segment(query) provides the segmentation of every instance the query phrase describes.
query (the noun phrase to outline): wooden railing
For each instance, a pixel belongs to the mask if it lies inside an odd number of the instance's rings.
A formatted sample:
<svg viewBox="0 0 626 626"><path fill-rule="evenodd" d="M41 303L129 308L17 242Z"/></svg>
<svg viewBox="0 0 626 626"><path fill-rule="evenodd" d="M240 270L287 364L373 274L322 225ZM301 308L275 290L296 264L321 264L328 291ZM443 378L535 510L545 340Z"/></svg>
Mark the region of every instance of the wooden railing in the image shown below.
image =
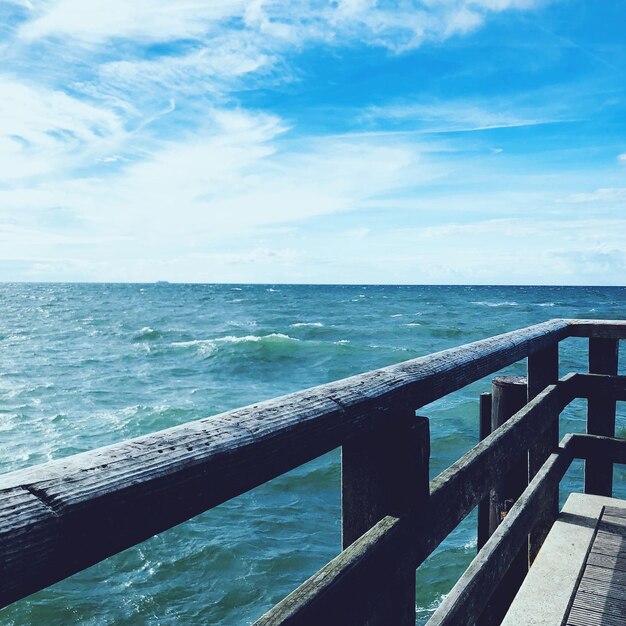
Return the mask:
<svg viewBox="0 0 626 626"><path fill-rule="evenodd" d="M614 439L616 400L626 400L626 381L617 375L618 340L626 337L626 322L583 320L555 320L445 351L63 459L0 476L0 604L4 606L64 578L340 446L342 450L342 500L343 552L261 618L255 624L415 624L415 570L449 533L511 473L527 467L526 488L479 553L476 560L432 618L431 624L472 624L488 611L489 593L501 581L530 533L529 553L531 560L556 515L556 496L559 481L572 458L585 458L585 491L610 496L613 464L626 457L624 443ZM430 437L427 418L414 416L420 407L528 357L528 403L429 484L428 471ZM589 338L590 374L570 374L558 380L558 343L572 336ZM588 399L588 436L569 436L558 445L558 415L575 397Z"/></svg>

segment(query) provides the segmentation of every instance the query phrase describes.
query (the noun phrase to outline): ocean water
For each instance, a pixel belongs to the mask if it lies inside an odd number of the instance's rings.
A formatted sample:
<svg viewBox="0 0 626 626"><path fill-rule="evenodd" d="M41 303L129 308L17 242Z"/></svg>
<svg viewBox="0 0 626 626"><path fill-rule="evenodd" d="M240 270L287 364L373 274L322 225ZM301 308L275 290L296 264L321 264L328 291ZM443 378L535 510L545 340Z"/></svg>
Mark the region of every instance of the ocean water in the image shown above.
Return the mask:
<svg viewBox="0 0 626 626"><path fill-rule="evenodd" d="M0 473L48 461L262 400L557 317L626 319L626 288L513 287L58 284L2 284L0 296ZM0 611L0 624L9 626L249 624L337 554L340 548L339 451L334 451L321 458ZM487 378L418 411L431 418L432 445L431 474L436 475L478 442L478 395L490 388ZM418 571L417 603L418 623L423 624L475 554L475 516L468 517ZM561 374L586 368L586 340L572 338L561 345ZM585 403L574 402L561 418L562 431L584 431ZM581 488L581 466L576 463L562 484L562 495ZM615 490L624 496L624 472L617 470ZM507 368L506 373L524 374L524 363ZM617 432L624 435L624 416L620 409Z"/></svg>

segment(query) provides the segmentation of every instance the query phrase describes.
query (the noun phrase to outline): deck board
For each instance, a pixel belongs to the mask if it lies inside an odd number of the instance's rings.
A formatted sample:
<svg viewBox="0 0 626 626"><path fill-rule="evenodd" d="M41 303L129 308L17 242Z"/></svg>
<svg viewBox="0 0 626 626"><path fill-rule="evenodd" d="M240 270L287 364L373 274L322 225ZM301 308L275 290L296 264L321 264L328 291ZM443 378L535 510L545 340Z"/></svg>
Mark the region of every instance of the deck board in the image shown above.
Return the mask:
<svg viewBox="0 0 626 626"><path fill-rule="evenodd" d="M570 610L566 622L567 626L623 626L626 622L626 509L607 506L603 509L594 540L584 566L582 575Z"/></svg>

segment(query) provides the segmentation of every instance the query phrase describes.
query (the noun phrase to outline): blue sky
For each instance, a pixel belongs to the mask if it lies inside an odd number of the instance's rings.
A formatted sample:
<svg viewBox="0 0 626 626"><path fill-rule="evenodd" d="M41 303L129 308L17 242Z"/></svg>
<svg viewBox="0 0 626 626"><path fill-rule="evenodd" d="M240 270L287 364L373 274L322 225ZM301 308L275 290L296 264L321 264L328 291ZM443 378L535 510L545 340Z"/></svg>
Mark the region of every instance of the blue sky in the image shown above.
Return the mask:
<svg viewBox="0 0 626 626"><path fill-rule="evenodd" d="M624 284L626 253L626 6L623 0L335 0L180 0L0 0L0 280L389 283L552 284Z"/></svg>

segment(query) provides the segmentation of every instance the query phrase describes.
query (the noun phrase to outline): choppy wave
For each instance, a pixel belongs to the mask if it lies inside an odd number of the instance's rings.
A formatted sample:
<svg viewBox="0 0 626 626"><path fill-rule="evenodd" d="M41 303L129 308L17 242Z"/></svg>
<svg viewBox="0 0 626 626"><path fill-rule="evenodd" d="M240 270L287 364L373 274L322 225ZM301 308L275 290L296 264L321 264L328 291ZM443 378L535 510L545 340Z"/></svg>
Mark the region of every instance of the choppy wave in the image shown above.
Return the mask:
<svg viewBox="0 0 626 626"><path fill-rule="evenodd" d="M495 307L512 307L519 306L518 302L514 301L502 301L498 302L480 301L473 301L470 303L478 306Z"/></svg>
<svg viewBox="0 0 626 626"><path fill-rule="evenodd" d="M162 336L160 332L150 327L142 327L133 337L133 341L139 342L142 341L154 341L160 339Z"/></svg>
<svg viewBox="0 0 626 626"><path fill-rule="evenodd" d="M0 471L5 472L226 411L235 408L545 320L557 311L567 317L621 318L626 307L626 290L577 288L437 287L288 286L264 285L172 285L166 289L133 285L21 285L0 285L0 427L4 454L0 455ZM253 623L273 602L336 555L340 530L339 455L336 451L171 530L173 540L151 540L3 610L1 623L58 626L76 623L106 625L148 623L160 614L165 624L206 622L220 624ZM432 431L432 469L438 474L477 442L478 394L489 389L490 381L481 381L427 407ZM416 600L420 625L427 619L474 554L475 521L468 519L420 569ZM585 368L586 352L565 341L562 355L567 371ZM562 414L563 424L584 427L586 407L574 404ZM109 600L106 619L97 612L105 583ZM564 478L563 492L581 479L579 474ZM626 481L616 481L617 497L624 496ZM624 436L624 406L617 433ZM510 373L524 373L521 364Z"/></svg>
<svg viewBox="0 0 626 626"><path fill-rule="evenodd" d="M282 333L271 333L266 335L256 335L234 336L235 335L205 339L198 339L186 341L172 342L170 345L175 348L196 348L201 355L206 356L211 356L219 351L220 347L254 345L271 347L299 342L301 340Z"/></svg>

